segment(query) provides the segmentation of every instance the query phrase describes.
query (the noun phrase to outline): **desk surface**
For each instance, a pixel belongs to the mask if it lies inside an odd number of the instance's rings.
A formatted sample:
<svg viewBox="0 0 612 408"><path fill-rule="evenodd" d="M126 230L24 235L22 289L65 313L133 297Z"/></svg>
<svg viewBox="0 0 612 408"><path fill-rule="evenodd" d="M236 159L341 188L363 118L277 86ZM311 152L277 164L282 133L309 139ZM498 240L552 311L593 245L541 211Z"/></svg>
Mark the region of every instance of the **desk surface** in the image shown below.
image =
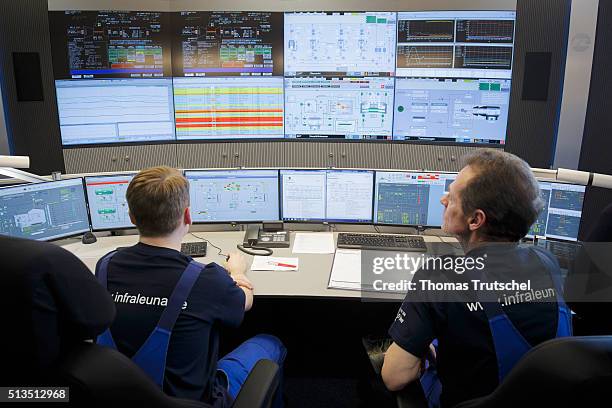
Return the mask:
<svg viewBox="0 0 612 408"><path fill-rule="evenodd" d="M274 256L299 258L299 271L250 271L246 274L255 286L255 294L261 296L331 297L359 298L362 292L339 289L328 289L328 283L333 262L334 254L293 254L292 250L295 233L291 232L291 248L274 248ZM104 255L118 247L135 245L138 241L138 235L98 237L98 241L93 244L85 245L74 240L66 240L59 242L61 246L77 256L94 272L97 261ZM244 235L244 231L233 231L229 232L197 232L196 235L206 238L225 253L235 250L237 244L241 243ZM207 248L207 256L202 258L195 258L201 262L206 263L215 262L223 266L225 260L223 256L217 255L218 251L209 244ZM184 237L184 242L193 242L199 239L189 233ZM441 238L433 236L424 236L426 242L440 242ZM253 256L244 254L250 266ZM334 244L338 234L334 233Z"/></svg>

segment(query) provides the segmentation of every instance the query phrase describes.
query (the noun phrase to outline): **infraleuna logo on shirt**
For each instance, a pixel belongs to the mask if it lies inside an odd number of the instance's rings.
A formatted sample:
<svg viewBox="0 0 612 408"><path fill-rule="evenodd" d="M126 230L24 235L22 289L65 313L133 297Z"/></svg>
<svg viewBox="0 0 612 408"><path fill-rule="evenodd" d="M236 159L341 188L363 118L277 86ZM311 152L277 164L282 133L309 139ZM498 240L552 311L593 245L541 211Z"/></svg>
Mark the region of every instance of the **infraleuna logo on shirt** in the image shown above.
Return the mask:
<svg viewBox="0 0 612 408"><path fill-rule="evenodd" d="M158 297L144 296L139 293L135 295L125 292L120 294L118 291L111 295L115 303L133 304L140 305L148 305L166 307L168 302L168 298L164 297ZM187 308L187 301L183 302L182 310L184 310Z"/></svg>

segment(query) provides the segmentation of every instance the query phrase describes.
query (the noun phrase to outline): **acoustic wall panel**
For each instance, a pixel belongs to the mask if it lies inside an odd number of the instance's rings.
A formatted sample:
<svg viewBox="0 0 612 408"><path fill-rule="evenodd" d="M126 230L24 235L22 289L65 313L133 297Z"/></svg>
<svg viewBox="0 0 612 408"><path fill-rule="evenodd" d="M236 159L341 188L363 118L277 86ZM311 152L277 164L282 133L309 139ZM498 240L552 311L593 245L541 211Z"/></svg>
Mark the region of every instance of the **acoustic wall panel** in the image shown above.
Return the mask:
<svg viewBox="0 0 612 408"><path fill-rule="evenodd" d="M113 146L89 148L82 148L64 149L64 158L66 165L66 173L72 174L139 170L148 167L162 165L177 167L176 154L176 146L171 144L157 144L155 145L137 145Z"/></svg>
<svg viewBox="0 0 612 408"><path fill-rule="evenodd" d="M506 150L523 158L533 167L548 168L553 162L562 93L562 83L565 70L566 50L571 4L571 0L517 0L517 7L514 64L513 68ZM550 53L550 69L548 94L546 101L526 100L522 98L525 76L529 77L526 54L533 52L541 52Z"/></svg>

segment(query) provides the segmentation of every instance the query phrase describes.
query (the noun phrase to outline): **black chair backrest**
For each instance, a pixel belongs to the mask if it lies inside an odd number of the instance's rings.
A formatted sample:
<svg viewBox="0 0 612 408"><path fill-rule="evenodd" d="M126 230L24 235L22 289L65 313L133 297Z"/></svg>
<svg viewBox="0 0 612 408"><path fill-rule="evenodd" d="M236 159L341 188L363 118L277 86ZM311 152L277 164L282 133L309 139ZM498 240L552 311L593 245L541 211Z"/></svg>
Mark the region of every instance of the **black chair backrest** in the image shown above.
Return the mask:
<svg viewBox="0 0 612 408"><path fill-rule="evenodd" d="M70 399L73 406L90 406L108 407L129 405L156 408L168 407L173 408L198 408L209 407L205 404L197 401L169 397L138 367L128 358L116 350L89 343L78 345L59 365L57 383L69 386L70 390Z"/></svg>
<svg viewBox="0 0 612 408"><path fill-rule="evenodd" d="M456 406L456 408L491 408L545 406L565 407L588 406L601 406L601 401L607 401L605 405L609 405L612 397L612 336L592 336L590 337L569 337L550 340L535 347L521 359L496 390L488 396L467 401Z"/></svg>

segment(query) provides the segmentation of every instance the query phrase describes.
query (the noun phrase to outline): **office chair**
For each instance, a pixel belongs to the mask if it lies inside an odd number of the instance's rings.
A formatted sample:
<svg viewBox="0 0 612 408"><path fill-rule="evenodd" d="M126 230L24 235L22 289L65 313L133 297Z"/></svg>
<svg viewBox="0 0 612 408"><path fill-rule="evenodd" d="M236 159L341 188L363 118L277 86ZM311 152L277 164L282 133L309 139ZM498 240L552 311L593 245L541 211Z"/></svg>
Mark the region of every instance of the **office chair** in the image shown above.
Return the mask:
<svg viewBox="0 0 612 408"><path fill-rule="evenodd" d="M553 406L557 407L600 406L602 401L612 401L612 336L591 336L589 337L569 337L550 340L540 344L528 352L517 364L498 387L489 395L460 403L454 408L504 408ZM427 408L427 403L419 383L415 381L399 392L393 393L394 397L393 405L399 408ZM382 353L369 356L375 372L380 373L384 357Z"/></svg>
<svg viewBox="0 0 612 408"><path fill-rule="evenodd" d="M465 401L454 408L492 408L541 406L569 407L584 406L600 406L603 401L610 402L612 397L612 336L590 336L588 337L569 337L550 340L535 347L521 359L495 391L487 396Z"/></svg>
<svg viewBox="0 0 612 408"><path fill-rule="evenodd" d="M70 390L70 401L72 406L102 407L123 406L145 406L149 408L202 408L210 406L202 402L168 396L139 368L128 358L116 350L90 343L85 343L76 347L60 364L55 382L60 386L68 386ZM270 408L274 396L279 384L279 366L270 360L260 360L253 369L234 402L233 408Z"/></svg>

